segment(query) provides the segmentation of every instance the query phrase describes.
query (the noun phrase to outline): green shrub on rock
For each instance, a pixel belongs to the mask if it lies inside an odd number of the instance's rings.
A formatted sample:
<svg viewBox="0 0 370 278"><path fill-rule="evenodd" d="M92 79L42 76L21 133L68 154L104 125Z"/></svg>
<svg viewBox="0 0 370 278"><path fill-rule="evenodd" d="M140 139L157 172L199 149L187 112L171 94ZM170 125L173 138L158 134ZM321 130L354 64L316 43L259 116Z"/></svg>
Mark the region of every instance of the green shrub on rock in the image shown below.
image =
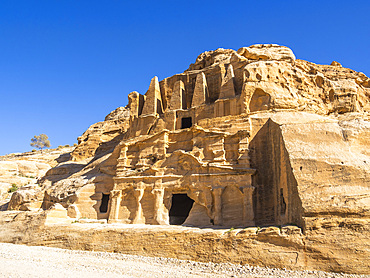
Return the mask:
<svg viewBox="0 0 370 278"><path fill-rule="evenodd" d="M18 191L18 186L17 185L13 183L11 188L9 188L8 193L11 193L16 191L17 189Z"/></svg>

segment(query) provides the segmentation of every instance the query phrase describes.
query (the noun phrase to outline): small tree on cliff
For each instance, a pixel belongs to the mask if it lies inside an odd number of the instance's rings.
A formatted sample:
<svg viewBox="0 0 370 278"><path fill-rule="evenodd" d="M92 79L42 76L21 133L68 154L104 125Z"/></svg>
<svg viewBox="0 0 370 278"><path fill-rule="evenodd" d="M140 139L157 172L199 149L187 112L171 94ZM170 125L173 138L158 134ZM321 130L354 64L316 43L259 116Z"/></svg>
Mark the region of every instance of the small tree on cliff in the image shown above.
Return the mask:
<svg viewBox="0 0 370 278"><path fill-rule="evenodd" d="M48 136L44 134L39 134L41 135L35 135L31 140L30 146L37 148L41 150L44 148L48 148L52 145L50 145L50 141L48 140Z"/></svg>

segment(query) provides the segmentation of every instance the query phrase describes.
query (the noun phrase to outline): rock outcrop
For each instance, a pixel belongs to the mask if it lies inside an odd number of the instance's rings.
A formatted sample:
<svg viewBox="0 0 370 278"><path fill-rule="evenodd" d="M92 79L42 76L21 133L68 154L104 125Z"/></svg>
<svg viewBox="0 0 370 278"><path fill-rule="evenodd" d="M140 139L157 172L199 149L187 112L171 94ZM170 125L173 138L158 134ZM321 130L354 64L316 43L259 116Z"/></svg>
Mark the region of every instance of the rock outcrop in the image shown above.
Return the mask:
<svg viewBox="0 0 370 278"><path fill-rule="evenodd" d="M37 185L38 179L42 178L48 170L57 165L57 164L70 159L69 151L70 153L74 147L61 147L57 149L30 152L24 153L12 154L0 157L0 210L9 209L18 209L27 210L40 208L44 194L43 189ZM14 191L17 187L22 190L14 194L9 191ZM12 205L8 206L8 205L11 200ZM11 199L12 195L14 195L12 201ZM33 189L29 190L31 186Z"/></svg>
<svg viewBox="0 0 370 278"><path fill-rule="evenodd" d="M276 45L255 45L237 50L219 49L201 54L186 72L160 80L154 76L145 95L133 92L128 95L129 102L125 109L121 107L109 114L104 121L93 125L78 139L79 143L67 160L50 169L40 181L37 202L42 201L42 209L49 209L59 202L65 209L57 208L64 216L103 219L109 223L130 224L181 225L214 228L264 226L273 235L277 227L294 227L301 232L298 243L263 235L257 240L289 247L286 253L296 249L296 261L304 267L305 256L318 256L318 268L323 269L367 273L365 265L356 266L355 260L363 261L364 255L369 254L369 242L363 242L363 238L369 238L370 194L370 80L365 74L345 68L336 62L331 65L320 65L297 59L289 48ZM281 262L274 265L281 267Z"/></svg>

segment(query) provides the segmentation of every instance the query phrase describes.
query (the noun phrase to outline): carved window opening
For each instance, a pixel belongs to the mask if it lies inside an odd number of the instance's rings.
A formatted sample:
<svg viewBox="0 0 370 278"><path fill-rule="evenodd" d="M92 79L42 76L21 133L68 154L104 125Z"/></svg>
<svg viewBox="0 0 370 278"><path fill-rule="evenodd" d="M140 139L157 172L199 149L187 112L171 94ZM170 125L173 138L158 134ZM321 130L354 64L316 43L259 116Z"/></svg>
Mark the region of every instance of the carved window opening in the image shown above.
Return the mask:
<svg viewBox="0 0 370 278"><path fill-rule="evenodd" d="M192 125L192 118L190 117L185 117L181 119L181 129L190 128Z"/></svg>
<svg viewBox="0 0 370 278"><path fill-rule="evenodd" d="M108 194L102 194L101 204L99 209L100 213L107 213L108 211L108 206L110 195Z"/></svg>
<svg viewBox="0 0 370 278"><path fill-rule="evenodd" d="M286 203L284 198L283 189L284 188L280 188L280 213L283 215L285 215L286 211Z"/></svg>
<svg viewBox="0 0 370 278"><path fill-rule="evenodd" d="M193 205L194 201L185 194L173 194L172 197L172 201L171 208L169 213L170 223L172 225L182 225L185 221L188 216Z"/></svg>
<svg viewBox="0 0 370 278"><path fill-rule="evenodd" d="M159 99L155 100L157 101L157 111L155 111L159 114L163 114L161 101Z"/></svg>

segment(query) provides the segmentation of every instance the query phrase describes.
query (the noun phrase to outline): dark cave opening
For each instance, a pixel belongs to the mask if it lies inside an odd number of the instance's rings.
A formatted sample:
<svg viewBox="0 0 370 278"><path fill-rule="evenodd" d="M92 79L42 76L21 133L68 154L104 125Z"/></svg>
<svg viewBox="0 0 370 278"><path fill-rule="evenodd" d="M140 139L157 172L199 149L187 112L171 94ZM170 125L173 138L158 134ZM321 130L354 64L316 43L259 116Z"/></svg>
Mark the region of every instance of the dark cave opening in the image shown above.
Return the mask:
<svg viewBox="0 0 370 278"><path fill-rule="evenodd" d="M188 216L193 205L194 201L185 194L173 194L172 197L172 203L171 208L169 214L170 220L170 224L173 225L179 225L183 224Z"/></svg>
<svg viewBox="0 0 370 278"><path fill-rule="evenodd" d="M102 194L101 204L99 209L100 213L107 213L108 211L108 207L109 199L110 195L108 194Z"/></svg>

